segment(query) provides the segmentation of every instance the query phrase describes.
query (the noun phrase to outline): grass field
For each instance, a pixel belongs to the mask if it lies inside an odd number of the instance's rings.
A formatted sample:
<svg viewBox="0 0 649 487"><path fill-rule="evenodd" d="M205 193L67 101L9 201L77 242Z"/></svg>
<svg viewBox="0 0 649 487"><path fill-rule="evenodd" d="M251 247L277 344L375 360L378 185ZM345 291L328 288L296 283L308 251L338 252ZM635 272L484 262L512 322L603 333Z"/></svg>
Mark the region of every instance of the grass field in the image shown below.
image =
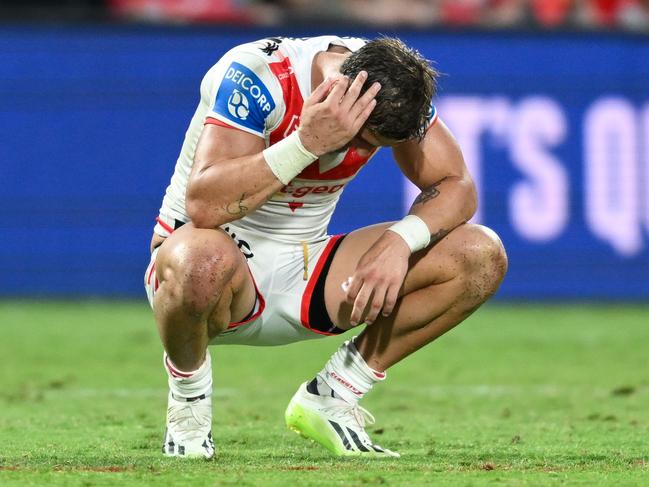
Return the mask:
<svg viewBox="0 0 649 487"><path fill-rule="evenodd" d="M316 373L341 339L335 338L270 349L234 347L212 349L215 379L214 431L218 450L215 462L165 460L159 452L164 424L166 389L160 347L151 315L145 303L97 302L0 302L2 364L0 374L0 485L193 485L459 485L649 485L649 310L645 307L575 306L491 306L479 311L462 326L392 369L388 380L363 401L379 420L371 429L376 442L403 453L401 459L373 461L336 458L285 429L282 411L299 383Z"/></svg>

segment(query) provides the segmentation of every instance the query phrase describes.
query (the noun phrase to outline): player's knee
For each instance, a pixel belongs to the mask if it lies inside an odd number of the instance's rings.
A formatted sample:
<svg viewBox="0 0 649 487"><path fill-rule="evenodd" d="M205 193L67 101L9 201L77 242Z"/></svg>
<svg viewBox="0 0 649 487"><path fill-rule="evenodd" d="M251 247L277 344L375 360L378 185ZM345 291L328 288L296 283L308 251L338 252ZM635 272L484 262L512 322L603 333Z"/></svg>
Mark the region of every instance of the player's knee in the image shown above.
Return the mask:
<svg viewBox="0 0 649 487"><path fill-rule="evenodd" d="M216 232L207 239L203 238L194 239L190 238L180 239L174 242L165 242L171 244L166 248L161 248L161 254L158 259L158 275L167 299L186 309L196 313L202 313L210 308L229 282L241 263L241 256L239 250L230 238L220 232Z"/></svg>
<svg viewBox="0 0 649 487"><path fill-rule="evenodd" d="M497 290L507 271L508 265L507 255L501 240L493 230L480 225L465 225L461 236L462 244L460 248L460 262L470 285L479 295L485 299Z"/></svg>

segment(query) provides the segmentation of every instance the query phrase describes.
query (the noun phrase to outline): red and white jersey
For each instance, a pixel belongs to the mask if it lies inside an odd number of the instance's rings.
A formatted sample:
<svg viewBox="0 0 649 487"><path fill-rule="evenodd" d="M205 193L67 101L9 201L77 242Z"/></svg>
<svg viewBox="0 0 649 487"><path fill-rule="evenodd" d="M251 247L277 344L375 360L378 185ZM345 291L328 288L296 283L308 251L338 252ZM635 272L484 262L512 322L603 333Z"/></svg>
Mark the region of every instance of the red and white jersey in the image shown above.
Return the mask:
<svg viewBox="0 0 649 487"><path fill-rule="evenodd" d="M187 131L171 182L166 191L155 232L166 237L174 227L176 221L185 222L190 220L185 209L185 193L197 143L204 124L210 123L242 130L263 138L267 147L283 139L298 127L304 100L311 94L311 76L313 59L317 53L325 51L332 45L342 46L354 52L366 43L363 39L322 36L304 39L270 38L238 46L229 51L207 72L201 84L201 99ZM236 221L236 226L263 233L269 237L285 241L314 241L325 237L330 219L343 189L373 154L361 157L353 147L343 151L324 155L307 167L286 186L255 211ZM435 118L433 109L431 121Z"/></svg>

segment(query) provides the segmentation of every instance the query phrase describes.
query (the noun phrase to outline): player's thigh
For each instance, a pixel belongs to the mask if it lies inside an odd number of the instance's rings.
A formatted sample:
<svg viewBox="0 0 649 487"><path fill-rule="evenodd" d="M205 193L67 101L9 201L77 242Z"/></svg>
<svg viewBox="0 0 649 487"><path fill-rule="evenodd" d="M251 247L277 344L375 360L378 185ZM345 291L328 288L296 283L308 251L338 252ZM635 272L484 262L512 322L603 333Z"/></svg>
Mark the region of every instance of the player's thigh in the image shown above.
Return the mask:
<svg viewBox="0 0 649 487"><path fill-rule="evenodd" d="M434 245L412 255L409 262L409 268L399 295L401 296L430 285L448 281L456 277L472 266L479 265L483 260L490 259L495 255L505 255L500 240L493 231L481 225L463 224L452 231L445 237ZM347 304L341 285L354 271L360 259L392 223L383 223L356 230L345 237L334 257L326 279L325 288L325 301L327 310L334 324L344 327L353 307Z"/></svg>
<svg viewBox="0 0 649 487"><path fill-rule="evenodd" d="M256 290L245 259L234 240L220 229L199 229L190 224L186 224L173 232L161 245L156 257L156 272L159 283L159 289L154 301L156 308L162 300L171 301L182 299L185 303L190 302L198 308L210 308L223 293L226 287L232 292L232 300L230 305L231 321L235 322L248 315L255 303ZM165 305L174 305L166 301Z"/></svg>

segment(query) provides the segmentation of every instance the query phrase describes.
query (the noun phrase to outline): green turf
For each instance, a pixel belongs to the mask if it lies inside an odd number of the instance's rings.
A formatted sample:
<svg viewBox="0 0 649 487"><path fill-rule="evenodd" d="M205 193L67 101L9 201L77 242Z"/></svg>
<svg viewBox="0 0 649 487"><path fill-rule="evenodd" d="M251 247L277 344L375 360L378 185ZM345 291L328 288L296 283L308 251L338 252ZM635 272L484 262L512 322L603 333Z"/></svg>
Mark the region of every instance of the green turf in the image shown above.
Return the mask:
<svg viewBox="0 0 649 487"><path fill-rule="evenodd" d="M46 303L0 301L0 319L2 362L0 369L0 485L238 485L585 485L649 485L649 309L640 307L570 306L492 306L479 311L462 326L392 369L386 383L378 387L363 403L379 420L371 429L375 441L403 454L401 459L376 461L332 458L327 452L285 429L282 412L298 384L316 373L341 339L331 338L279 348L212 348L215 377L214 430L218 452L215 462L165 460L159 452L165 414L166 388L159 344L152 318L145 303L90 302Z"/></svg>

